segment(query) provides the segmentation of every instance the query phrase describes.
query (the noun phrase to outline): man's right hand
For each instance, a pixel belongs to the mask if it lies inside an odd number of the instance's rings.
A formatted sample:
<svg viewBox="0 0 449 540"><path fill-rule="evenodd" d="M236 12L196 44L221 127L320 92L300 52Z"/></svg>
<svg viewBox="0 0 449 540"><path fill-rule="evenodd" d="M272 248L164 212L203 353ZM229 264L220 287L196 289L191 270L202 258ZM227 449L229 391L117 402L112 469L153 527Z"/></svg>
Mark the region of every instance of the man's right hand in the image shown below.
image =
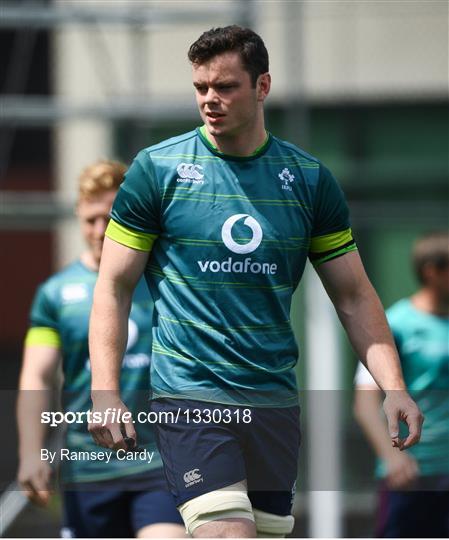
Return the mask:
<svg viewBox="0 0 449 540"><path fill-rule="evenodd" d="M41 460L39 456L21 459L17 477L19 483L25 494L30 501L40 506L46 506L53 492L51 488L51 480L53 472L49 464Z"/></svg>
<svg viewBox="0 0 449 540"><path fill-rule="evenodd" d="M117 450L122 449L127 450L128 447L124 439L125 437L133 439L135 446L137 437L130 411L117 395L108 391L92 391L92 398L93 407L91 409L93 413L100 413L101 420L97 422L93 422L89 423L88 429L96 443L103 447ZM120 411L120 421L118 421L118 414ZM125 415L125 419L123 421L123 415ZM114 412L115 418L113 417Z"/></svg>

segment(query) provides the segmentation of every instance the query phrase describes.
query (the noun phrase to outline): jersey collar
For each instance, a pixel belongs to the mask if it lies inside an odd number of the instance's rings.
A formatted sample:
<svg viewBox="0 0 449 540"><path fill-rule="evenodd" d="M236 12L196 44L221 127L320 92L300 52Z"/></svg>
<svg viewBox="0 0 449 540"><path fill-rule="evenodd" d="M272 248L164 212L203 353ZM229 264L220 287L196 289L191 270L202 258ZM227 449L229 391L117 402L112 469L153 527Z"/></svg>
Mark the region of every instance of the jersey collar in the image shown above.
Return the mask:
<svg viewBox="0 0 449 540"><path fill-rule="evenodd" d="M246 161L258 158L266 152L271 144L272 138L271 134L267 131L265 140L254 152L247 156L238 156L226 154L218 150L218 148L212 143L208 137L205 125L204 125L196 129L199 136L202 141L210 151L216 155L225 159L240 161Z"/></svg>

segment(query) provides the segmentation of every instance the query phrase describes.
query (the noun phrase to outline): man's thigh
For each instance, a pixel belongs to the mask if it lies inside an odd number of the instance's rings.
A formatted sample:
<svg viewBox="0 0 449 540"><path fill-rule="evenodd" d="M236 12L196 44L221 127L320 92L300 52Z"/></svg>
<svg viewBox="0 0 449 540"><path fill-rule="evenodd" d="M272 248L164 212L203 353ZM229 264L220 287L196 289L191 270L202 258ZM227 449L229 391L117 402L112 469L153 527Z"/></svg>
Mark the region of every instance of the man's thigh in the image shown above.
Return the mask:
<svg viewBox="0 0 449 540"><path fill-rule="evenodd" d="M298 464L300 440L299 407L273 408L255 409L250 429L247 433L247 438L245 458L249 496L253 507L264 512L285 516L290 514L294 495L298 470Z"/></svg>
<svg viewBox="0 0 449 540"><path fill-rule="evenodd" d="M167 491L141 491L130 493L130 518L133 531L135 536L138 532L146 527L158 524L164 524L183 525L183 521L176 507L173 496Z"/></svg>
<svg viewBox="0 0 449 540"><path fill-rule="evenodd" d="M159 399L152 402L151 411L171 413L178 421L160 423L156 429L159 448L170 487L178 505L209 492L246 480L250 497L255 507L266 512L288 515L291 509L292 495L296 479L300 438L299 423L299 408L272 409L252 408L248 416L249 408L187 400ZM183 414L187 409L190 415ZM243 410L246 415L243 422Z"/></svg>
<svg viewBox="0 0 449 540"><path fill-rule="evenodd" d="M156 427L156 434L159 451L163 461L168 484L178 506L194 498L244 480L246 475L244 455L234 424L219 421L219 413L215 413L215 420L209 420L209 411L223 411L234 408L211 403L199 402L190 400L158 399L151 402L151 411L162 417L161 413L173 414L176 421L159 423Z"/></svg>
<svg viewBox="0 0 449 540"><path fill-rule="evenodd" d="M81 491L64 491L63 498L64 504L62 537L83 537L87 538L106 537L118 538L134 536L130 518L128 501L129 493L113 490L95 491L91 490Z"/></svg>
<svg viewBox="0 0 449 540"><path fill-rule="evenodd" d="M162 469L158 469L148 472L131 475L105 481L73 485L73 490L64 492L64 533L77 537L133 537L144 527L160 523L182 524L182 519L176 507L174 499L168 490L166 480Z"/></svg>
<svg viewBox="0 0 449 540"><path fill-rule="evenodd" d="M394 538L413 537L418 538L449 537L449 524L448 520L449 510L449 492L445 490L430 490L424 489L419 491L393 491L383 490L380 495L380 506L378 528L377 532L379 537L390 537Z"/></svg>

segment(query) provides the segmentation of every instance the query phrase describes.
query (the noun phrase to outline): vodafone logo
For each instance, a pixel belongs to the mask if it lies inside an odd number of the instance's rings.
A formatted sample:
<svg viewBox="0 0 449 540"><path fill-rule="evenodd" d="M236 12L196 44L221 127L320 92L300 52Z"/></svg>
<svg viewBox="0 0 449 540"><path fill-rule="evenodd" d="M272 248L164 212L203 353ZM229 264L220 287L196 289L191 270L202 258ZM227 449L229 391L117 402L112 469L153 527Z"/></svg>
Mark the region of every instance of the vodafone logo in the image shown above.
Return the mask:
<svg viewBox="0 0 449 540"><path fill-rule="evenodd" d="M257 249L261 242L263 237L263 232L259 223L252 217L247 214L236 214L227 219L223 225L221 233L222 235L222 239L227 248L234 253L243 254L251 253ZM244 224L252 230L252 238L248 243L244 244L237 243L232 236L232 228L236 222L245 218Z"/></svg>
<svg viewBox="0 0 449 540"><path fill-rule="evenodd" d="M263 232L261 227L257 220L247 214L237 214L230 217L224 222L221 232L222 239L226 247L232 252L240 255L254 252L258 248L262 241L263 237ZM202 273L210 272L215 273L219 272L235 274L258 274L273 275L277 273L277 264L274 262L253 260L251 257L239 258L234 258L229 255L226 259L220 260L198 260L197 263ZM251 230L252 236L250 240L244 244L238 243L234 238L232 234L233 226L240 220L244 220L242 224Z"/></svg>

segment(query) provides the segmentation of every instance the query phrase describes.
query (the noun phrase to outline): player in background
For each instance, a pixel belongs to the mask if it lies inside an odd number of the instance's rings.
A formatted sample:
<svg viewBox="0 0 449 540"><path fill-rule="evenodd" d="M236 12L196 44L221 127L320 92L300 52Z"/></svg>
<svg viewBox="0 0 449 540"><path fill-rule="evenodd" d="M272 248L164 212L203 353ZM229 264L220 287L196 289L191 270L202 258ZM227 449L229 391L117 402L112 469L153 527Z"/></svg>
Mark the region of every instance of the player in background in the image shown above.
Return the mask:
<svg viewBox="0 0 449 540"><path fill-rule="evenodd" d="M420 237L415 243L412 257L413 265L420 287L416 293L395 303L386 313L399 353L404 378L411 396L415 399L426 417L420 444L401 452L396 448L392 447L385 420L380 414L382 392L364 366L360 364L357 370L355 380L356 387L354 408L355 414L378 458L376 474L381 480L378 514L377 537L449 537L449 232L436 232Z"/></svg>
<svg viewBox="0 0 449 540"><path fill-rule="evenodd" d="M62 405L65 411L87 411L90 407L90 364L88 352L88 324L94 288L97 278L105 231L111 206L126 169L122 163L111 161L99 161L87 167L80 175L76 213L87 248L76 261L53 275L37 289L30 315L30 328L26 336L18 399L19 463L18 480L31 501L40 505L46 505L51 494L52 476L55 472L46 460L41 459L41 450L46 444L46 425L40 422L41 412L50 409L50 394L61 368L63 373ZM140 430L142 434L141 447L155 453L152 460L123 461L118 459L113 451L110 461L62 460L60 474L63 485L63 536L90 537L182 537L184 533L181 519L166 485L152 430L148 424ZM129 338L120 373L121 388L133 408L145 407L148 392L153 304L145 283L140 281L133 296L129 320ZM72 451L99 452L89 436L86 423L80 424L73 423L68 426L64 447Z"/></svg>
<svg viewBox="0 0 449 540"><path fill-rule="evenodd" d="M93 407L100 412L111 405L126 410L118 389L117 366L126 342L126 320L130 294L144 271L155 302L151 380L153 397L151 410L158 413L189 412L203 421L195 425L184 413L176 423L160 422L156 431L167 477L190 534L196 537L281 537L292 532L294 520L291 511L299 448L299 413L295 366L298 354L290 322L291 297L300 280L308 257L312 260L357 351L387 394L385 404L394 444L409 446L419 440L422 416L406 392L395 348L380 302L366 276L351 233L347 205L335 178L319 161L293 145L275 137L265 130L264 103L270 91L269 57L262 39L250 29L233 26L206 31L189 49L196 100L204 126L141 151L129 169L115 201L107 231L91 317L90 338ZM93 422L89 428L97 442L106 447L123 447L123 436L118 422L104 430ZM397 423L404 416L411 429L406 441L398 440ZM136 437L132 423L123 425L129 437ZM209 421L213 410L216 420Z"/></svg>

